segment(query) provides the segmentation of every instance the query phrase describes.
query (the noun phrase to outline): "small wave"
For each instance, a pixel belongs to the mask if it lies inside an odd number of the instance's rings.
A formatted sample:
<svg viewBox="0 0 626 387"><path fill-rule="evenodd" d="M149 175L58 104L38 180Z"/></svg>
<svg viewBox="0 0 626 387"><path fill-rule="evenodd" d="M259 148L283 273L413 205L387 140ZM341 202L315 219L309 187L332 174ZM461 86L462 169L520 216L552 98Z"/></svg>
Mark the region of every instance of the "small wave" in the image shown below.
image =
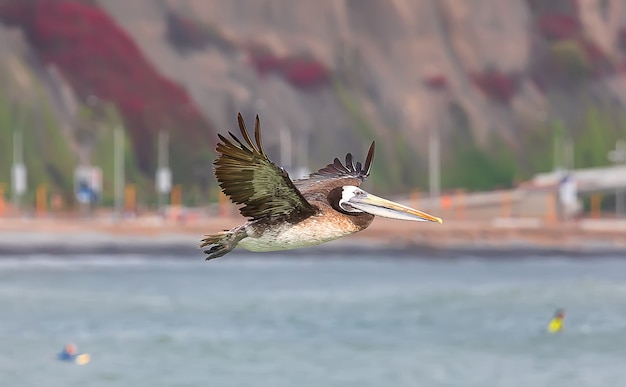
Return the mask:
<svg viewBox="0 0 626 387"><path fill-rule="evenodd" d="M36 255L8 257L0 258L0 270L7 269L31 269L35 268L40 269L44 268L63 269L75 269L87 267L120 266L137 266L160 265L177 265L188 262L190 260L171 257L156 258L142 254L104 255L88 255L66 256L43 254L34 254Z"/></svg>

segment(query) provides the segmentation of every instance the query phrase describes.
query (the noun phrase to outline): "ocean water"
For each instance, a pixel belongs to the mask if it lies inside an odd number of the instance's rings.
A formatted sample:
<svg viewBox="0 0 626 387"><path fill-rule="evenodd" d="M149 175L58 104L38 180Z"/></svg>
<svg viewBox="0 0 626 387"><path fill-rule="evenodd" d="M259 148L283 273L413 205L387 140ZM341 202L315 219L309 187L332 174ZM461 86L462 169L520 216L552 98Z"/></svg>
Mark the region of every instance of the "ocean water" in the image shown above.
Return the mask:
<svg viewBox="0 0 626 387"><path fill-rule="evenodd" d="M0 259L0 386L261 386L282 387L335 386L483 386L487 387L568 386L618 386L626 384L626 260L606 259L529 258L502 261L471 258L444 261L377 256L363 258L342 256L284 258L265 254L226 257L208 262L188 257L152 258L148 256L6 257ZM91 353L92 361L83 366L56 361L55 355L68 341L76 344L80 352ZM556 307L567 309L566 330L556 335L545 334L545 327Z"/></svg>

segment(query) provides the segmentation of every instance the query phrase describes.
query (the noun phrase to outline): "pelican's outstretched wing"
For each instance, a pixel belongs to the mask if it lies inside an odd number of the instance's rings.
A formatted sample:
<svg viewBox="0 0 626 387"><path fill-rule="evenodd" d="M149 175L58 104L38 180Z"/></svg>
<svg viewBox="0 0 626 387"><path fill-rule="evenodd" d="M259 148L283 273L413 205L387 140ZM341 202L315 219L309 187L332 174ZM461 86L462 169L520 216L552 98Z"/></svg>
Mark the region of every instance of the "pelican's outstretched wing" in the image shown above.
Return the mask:
<svg viewBox="0 0 626 387"><path fill-rule="evenodd" d="M239 140L235 135L230 132L231 140L219 135L221 142L217 144L218 159L214 162L215 168L215 174L222 190L235 204L243 204L239 212L244 216L256 219L292 214L311 215L318 211L303 196L291 180L286 171L273 163L267 156L263 150L260 133L260 122L257 114L254 131L256 146L252 141L248 133L242 116L238 113L238 120L241 133L245 143Z"/></svg>
<svg viewBox="0 0 626 387"><path fill-rule="evenodd" d="M347 153L344 166L338 158L334 158L334 162L319 170L311 175L311 178L315 178L330 179L346 177L355 178L359 179L362 182L366 180L370 173L375 149L375 142L372 142L369 149L364 166L359 162L354 163L352 153Z"/></svg>
<svg viewBox="0 0 626 387"><path fill-rule="evenodd" d="M327 192L334 188L347 185L351 185L358 186L367 179L370 173L375 150L375 142L371 143L364 165L359 162L354 163L353 157L351 153L346 154L345 165L337 158L330 164L305 178L296 180L294 182L297 188L306 196L309 191L313 190L316 192Z"/></svg>

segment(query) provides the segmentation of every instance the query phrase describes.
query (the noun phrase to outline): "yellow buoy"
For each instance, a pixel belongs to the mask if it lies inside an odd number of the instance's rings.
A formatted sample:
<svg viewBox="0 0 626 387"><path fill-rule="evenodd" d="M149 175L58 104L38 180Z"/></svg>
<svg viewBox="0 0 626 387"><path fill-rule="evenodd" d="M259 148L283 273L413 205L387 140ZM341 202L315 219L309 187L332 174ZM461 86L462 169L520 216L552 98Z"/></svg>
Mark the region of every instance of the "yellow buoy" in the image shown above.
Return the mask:
<svg viewBox="0 0 626 387"><path fill-rule="evenodd" d="M560 332L563 328L565 316L565 311L562 309L558 309L553 317L553 318L548 325L547 330L551 333L555 333Z"/></svg>
<svg viewBox="0 0 626 387"><path fill-rule="evenodd" d="M563 327L563 319L559 318L555 318L550 321L550 322L547 329L551 333L555 333L561 331Z"/></svg>
<svg viewBox="0 0 626 387"><path fill-rule="evenodd" d="M90 361L90 355L86 353L78 355L77 355L75 359L75 363L80 365L84 365L89 363Z"/></svg>

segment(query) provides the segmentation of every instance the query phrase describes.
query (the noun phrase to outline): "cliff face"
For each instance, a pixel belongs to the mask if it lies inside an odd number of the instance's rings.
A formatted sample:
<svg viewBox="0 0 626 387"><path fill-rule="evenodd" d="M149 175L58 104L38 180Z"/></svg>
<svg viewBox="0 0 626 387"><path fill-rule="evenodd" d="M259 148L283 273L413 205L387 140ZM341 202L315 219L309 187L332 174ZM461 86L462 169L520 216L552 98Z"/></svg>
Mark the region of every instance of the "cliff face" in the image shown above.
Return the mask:
<svg viewBox="0 0 626 387"><path fill-rule="evenodd" d="M314 3L303 1L287 2L279 0L251 1L167 1L140 0L130 3L120 0L99 2L139 43L146 54L162 72L185 84L218 128L231 128L234 124L232 107L250 112L260 112L269 132L285 124L297 131L330 133L343 132L351 125L335 97L332 85L304 92L295 89L282 79L274 77L258 77L250 65L245 47L253 44L266 46L277 56L308 54L351 81L347 85L379 136L391 133L402 134L415 150L424 150L424 132L446 114L448 100L455 100L470 118L473 133L481 139L492 129L506 131L513 124L499 106L492 107L472 81L472 75L490 68L506 74L522 72L529 62L531 17L527 5L521 0L487 1L352 1L323 0ZM236 52L228 54L214 46L183 56L164 38L167 34L166 14L168 9L212 27L238 47ZM531 109L542 100L525 80L511 104L515 110ZM443 78L442 90L428 86L428 78ZM331 147L327 151L340 151L339 147Z"/></svg>
<svg viewBox="0 0 626 387"><path fill-rule="evenodd" d="M621 0L567 0L545 1L521 0L407 0L381 1L342 0L298 1L264 0L206 1L202 0L136 1L131 5L122 0L98 2L140 43L145 53L161 71L185 85L218 129L233 128L235 110L261 114L270 147L275 145L280 126L287 126L297 133L309 133L314 166L343 150L346 142L370 134L355 132L355 124L333 84L302 91L277 75L259 76L251 65L250 45L263 46L276 57L306 54L327 66L369 122L376 137L400 136L416 154L403 162L422 163L427 130L437 126L449 136L468 130L479 145L486 145L494 133L515 149L523 145L523 132L530 126L541 124L547 115L568 121L578 119L576 101L565 101L572 109L558 109L559 95L571 93L561 85L544 85L540 80L562 70L553 66L554 58L549 56L552 46L570 40L578 43L572 50L583 50L584 61L594 60L593 55L601 57L611 66L605 73L598 74L590 67L583 86L604 98L624 101L621 71L617 70L623 61L620 45L620 32L626 24L625 2ZM181 55L166 38L168 11L207 27L232 45L232 51L215 44ZM395 141L385 141L389 152L395 151ZM549 31L566 29L556 40ZM568 32L567 21L580 26Z"/></svg>
<svg viewBox="0 0 626 387"><path fill-rule="evenodd" d="M74 145L66 140L72 130L72 124L68 118L68 112L74 108L71 103L61 102L71 91L66 83L55 77L56 73L40 65L37 57L21 34L13 29L0 27L0 49L2 53L0 60L0 130L0 190L5 197L10 194L11 166L14 160L23 161L27 168L27 185L32 195L38 185L45 185L52 188L53 192L71 191L72 184L71 177L78 150ZM20 133L23 151L15 155L13 147L16 133Z"/></svg>
<svg viewBox="0 0 626 387"><path fill-rule="evenodd" d="M551 149L551 133L536 133L556 119L575 134L585 129L580 124L590 103L616 110L626 103L624 54L626 50L626 2L622 0L348 0L240 0L222 1L200 0L92 0L126 32L158 73L185 88L207 122L206 131L235 129L237 110L249 120L259 113L269 155L285 164L304 164L316 168L349 150L362 155L370 139L380 139L375 171L380 177L373 183L391 189L424 184L428 131L438 129L444 136L445 163L452 169L456 166L471 168L471 158L454 161L458 153L475 155L475 147L493 150L494 142L514 151L513 169L497 171L511 181L514 172L521 176L549 165L536 165L530 151ZM280 137L291 140L292 152L279 154ZM209 139L198 142L197 147L213 147ZM481 173L467 168L456 175ZM457 187L462 183L444 180L444 184ZM497 164L502 160L486 158L487 164ZM174 136L185 131L173 128Z"/></svg>

